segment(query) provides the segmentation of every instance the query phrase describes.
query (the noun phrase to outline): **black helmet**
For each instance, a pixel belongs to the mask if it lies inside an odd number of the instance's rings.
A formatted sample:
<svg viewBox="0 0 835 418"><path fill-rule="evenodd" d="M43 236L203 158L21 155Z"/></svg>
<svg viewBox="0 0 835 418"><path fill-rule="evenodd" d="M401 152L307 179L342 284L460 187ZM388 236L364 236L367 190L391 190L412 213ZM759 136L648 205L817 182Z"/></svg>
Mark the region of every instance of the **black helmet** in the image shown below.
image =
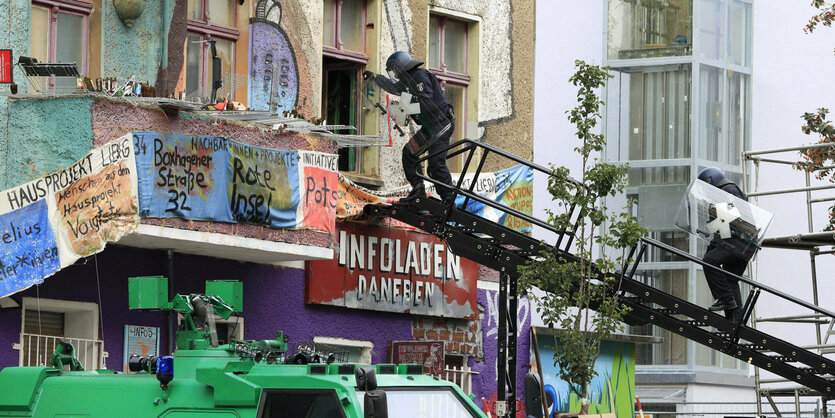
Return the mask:
<svg viewBox="0 0 835 418"><path fill-rule="evenodd" d="M721 169L714 167L707 167L701 171L698 175L698 179L714 186L719 187L725 179L725 175Z"/></svg>
<svg viewBox="0 0 835 418"><path fill-rule="evenodd" d="M415 60L411 57L411 55L403 51L397 51L388 58L386 62L386 70L391 71L396 69L401 68L406 71L416 68L424 64L423 62Z"/></svg>

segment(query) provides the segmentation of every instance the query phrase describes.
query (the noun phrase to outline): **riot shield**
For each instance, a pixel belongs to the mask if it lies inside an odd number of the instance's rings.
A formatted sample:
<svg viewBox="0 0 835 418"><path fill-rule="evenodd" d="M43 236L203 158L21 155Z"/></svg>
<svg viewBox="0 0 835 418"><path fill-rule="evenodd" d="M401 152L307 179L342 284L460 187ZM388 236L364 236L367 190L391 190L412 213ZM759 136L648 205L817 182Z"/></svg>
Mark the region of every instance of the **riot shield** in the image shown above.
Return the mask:
<svg viewBox="0 0 835 418"><path fill-rule="evenodd" d="M389 146L392 146L392 130L398 132L400 137L405 136L405 132L393 117L390 111L391 103L391 99L386 88L394 88L390 82L385 86L380 84L388 80L378 75L374 77L363 78L362 87L362 91L363 103L366 109L379 112L382 116L386 118L386 123L388 126ZM378 84L378 76L381 80Z"/></svg>
<svg viewBox="0 0 835 418"><path fill-rule="evenodd" d="M409 149L415 155L420 155L438 138L450 132L453 128L451 121L435 104L432 100L430 86L415 81L410 74L395 62L392 67L387 68L391 81L395 87L401 90L400 99L390 107L391 114L399 122L406 122L407 118L414 120L421 127L408 142Z"/></svg>
<svg viewBox="0 0 835 418"><path fill-rule="evenodd" d="M681 201L675 220L676 227L696 237L712 246L723 248L745 259L750 259L760 247L765 233L773 218L772 214L731 194L700 180L693 180Z"/></svg>

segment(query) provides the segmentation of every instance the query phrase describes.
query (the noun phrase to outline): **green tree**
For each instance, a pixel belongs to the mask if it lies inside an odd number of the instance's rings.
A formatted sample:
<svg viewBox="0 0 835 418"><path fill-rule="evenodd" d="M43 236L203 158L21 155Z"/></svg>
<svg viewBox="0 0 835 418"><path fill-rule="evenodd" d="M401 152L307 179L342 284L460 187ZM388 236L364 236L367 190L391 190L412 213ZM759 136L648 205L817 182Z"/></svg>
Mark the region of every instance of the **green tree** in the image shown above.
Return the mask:
<svg viewBox="0 0 835 418"><path fill-rule="evenodd" d="M577 70L569 80L578 90L576 107L567 112L569 121L576 126L576 136L582 144L574 148L583 161L580 180L571 179L567 168L551 166L552 174L548 182L548 190L558 210L548 211L548 222L558 230L574 230L573 254L556 251L544 251L536 261L520 267L521 274L520 283L523 289L539 288L546 291L544 296L533 296L545 322L562 328L559 347L554 357L560 376L579 397L582 405L581 413L588 413L588 394L590 381L596 376L594 365L599 355L601 339L622 328L622 319L628 308L619 303L617 294L622 277L627 256L626 251L634 245L645 232L628 210L618 214L611 213L605 205L605 198L622 192L626 182L626 167L602 162L596 157L603 151L605 144L604 136L595 132L603 103L595 92L612 77L609 67L601 68L579 60L574 62ZM567 209L574 207L580 218L570 216Z"/></svg>
<svg viewBox="0 0 835 418"><path fill-rule="evenodd" d="M835 163L835 128L827 118L829 110L825 108L820 108L813 112L806 112L800 117L804 120L804 124L801 128L803 133L807 135L814 135L818 137L816 144L834 144L830 147L808 149L800 152L803 161L796 163L794 168L812 173L819 179L829 178L829 182L835 182L835 172L831 168ZM810 34L820 25L827 27L831 27L835 18L835 4L828 4L822 0L812 0L811 5L818 9L818 13L811 17L809 21L803 29L805 33ZM829 222L825 228L826 232L835 230L835 205L829 207Z"/></svg>

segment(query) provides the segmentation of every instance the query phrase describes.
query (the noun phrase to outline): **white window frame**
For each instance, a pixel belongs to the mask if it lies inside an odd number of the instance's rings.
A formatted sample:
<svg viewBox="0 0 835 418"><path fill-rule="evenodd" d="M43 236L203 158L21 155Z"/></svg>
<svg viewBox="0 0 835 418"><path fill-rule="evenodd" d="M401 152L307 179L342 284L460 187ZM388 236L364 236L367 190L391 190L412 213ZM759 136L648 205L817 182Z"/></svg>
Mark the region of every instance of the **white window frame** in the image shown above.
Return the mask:
<svg viewBox="0 0 835 418"><path fill-rule="evenodd" d="M371 365L371 353L374 347L373 343L369 341L359 340L355 340L333 337L315 336L313 342L317 344L324 344L354 348L360 348L360 356L358 364Z"/></svg>
<svg viewBox="0 0 835 418"><path fill-rule="evenodd" d="M24 366L25 357L24 346L24 340L29 334L24 334L26 319L25 314L26 310L54 312L65 313L64 326L65 335L61 336L72 340L87 340L94 348L87 354L81 346L75 347L78 360L84 364L86 371L106 367L105 363L108 353L104 350L103 341L99 339L99 307L96 303L71 301L41 298L23 297L21 303L20 341L12 346L19 351L19 365ZM75 345L79 345L77 341Z"/></svg>

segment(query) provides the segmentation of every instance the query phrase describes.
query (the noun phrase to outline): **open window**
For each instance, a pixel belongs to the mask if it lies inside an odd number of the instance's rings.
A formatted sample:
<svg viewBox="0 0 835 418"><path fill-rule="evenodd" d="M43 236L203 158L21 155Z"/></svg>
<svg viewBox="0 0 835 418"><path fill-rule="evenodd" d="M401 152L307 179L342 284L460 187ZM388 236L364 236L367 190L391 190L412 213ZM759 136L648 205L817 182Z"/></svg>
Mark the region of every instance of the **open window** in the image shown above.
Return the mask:
<svg viewBox="0 0 835 418"><path fill-rule="evenodd" d="M339 133L365 133L362 114L361 75L369 61L366 33L368 10L368 0L324 0L323 47L322 116L330 125L349 125L358 128L355 132L340 131ZM376 155L377 149L362 147L346 147L339 150L339 162L338 169L343 172L362 174L368 176L376 176L376 160L369 159Z"/></svg>
<svg viewBox="0 0 835 418"><path fill-rule="evenodd" d="M104 368L106 355L103 346L103 341L98 339L99 307L94 303L23 297L22 320L20 342L14 346L19 352L19 366L50 366L50 358L61 338L66 339L74 346L77 357L87 371Z"/></svg>

